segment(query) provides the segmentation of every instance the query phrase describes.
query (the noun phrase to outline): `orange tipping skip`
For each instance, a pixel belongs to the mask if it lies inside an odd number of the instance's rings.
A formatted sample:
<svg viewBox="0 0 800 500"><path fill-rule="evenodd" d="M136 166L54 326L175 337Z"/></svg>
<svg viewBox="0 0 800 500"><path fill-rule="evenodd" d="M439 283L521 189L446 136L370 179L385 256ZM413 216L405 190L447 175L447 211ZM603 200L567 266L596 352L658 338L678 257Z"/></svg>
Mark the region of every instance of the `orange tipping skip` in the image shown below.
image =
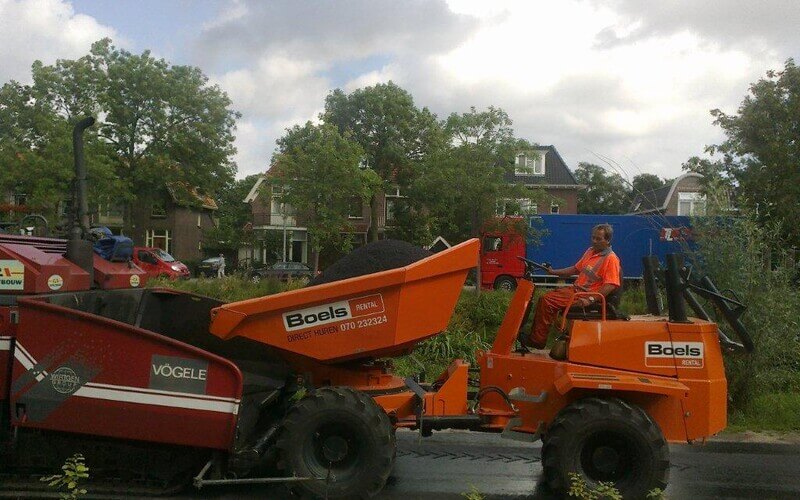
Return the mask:
<svg viewBox="0 0 800 500"><path fill-rule="evenodd" d="M355 359L393 356L409 350L419 342L444 330L453 312L469 270L477 265L479 250L479 239L473 239L404 267L249 300L226 304L212 310L211 332L222 338L245 337L282 350L323 362L338 362Z"/></svg>

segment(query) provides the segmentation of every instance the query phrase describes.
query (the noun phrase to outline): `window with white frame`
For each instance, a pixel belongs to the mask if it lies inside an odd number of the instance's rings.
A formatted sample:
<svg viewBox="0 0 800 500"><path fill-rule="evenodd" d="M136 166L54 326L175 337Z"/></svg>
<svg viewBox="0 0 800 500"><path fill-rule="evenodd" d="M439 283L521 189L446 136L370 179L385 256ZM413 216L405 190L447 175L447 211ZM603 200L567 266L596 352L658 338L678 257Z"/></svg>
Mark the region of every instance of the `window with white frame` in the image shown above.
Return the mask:
<svg viewBox="0 0 800 500"><path fill-rule="evenodd" d="M353 219L359 219L363 218L364 206L364 200L360 197L353 197L350 201L348 212L348 218Z"/></svg>
<svg viewBox="0 0 800 500"><path fill-rule="evenodd" d="M161 201L157 201L152 203L151 208L151 215L150 213L151 218L165 218L167 214L166 211L166 206L165 202Z"/></svg>
<svg viewBox="0 0 800 500"><path fill-rule="evenodd" d="M499 200L496 204L496 215L526 215L538 213L538 205L534 203L528 198L520 198L518 199L505 199Z"/></svg>
<svg viewBox="0 0 800 500"><path fill-rule="evenodd" d="M550 213L553 214L559 214L560 212L560 208L558 204L551 204Z"/></svg>
<svg viewBox="0 0 800 500"><path fill-rule="evenodd" d="M526 154L522 153L516 156L515 165L515 175L523 175L530 174L530 170L528 168L528 158Z"/></svg>
<svg viewBox="0 0 800 500"><path fill-rule="evenodd" d="M171 251L171 238L169 230L163 229L165 230L146 230L146 246L160 248L169 254Z"/></svg>
<svg viewBox="0 0 800 500"><path fill-rule="evenodd" d="M545 174L545 159L546 151L543 151L533 159L532 169L533 171L533 175L537 175L541 176Z"/></svg>
<svg viewBox="0 0 800 500"><path fill-rule="evenodd" d="M398 206L406 196L401 195L399 187L395 187L391 190L387 191L385 198L385 220L387 225L395 222Z"/></svg>
<svg viewBox="0 0 800 500"><path fill-rule="evenodd" d="M678 195L678 206L677 215L692 216L705 215L706 211L706 199L701 193L695 192L680 192Z"/></svg>
<svg viewBox="0 0 800 500"><path fill-rule="evenodd" d="M534 153L521 153L516 156L515 165L515 175L535 175L540 176L545 174L545 159L546 151L543 151L538 154Z"/></svg>
<svg viewBox="0 0 800 500"><path fill-rule="evenodd" d="M27 199L28 195L24 193L14 193L12 197L12 204L16 206L23 206L27 205Z"/></svg>

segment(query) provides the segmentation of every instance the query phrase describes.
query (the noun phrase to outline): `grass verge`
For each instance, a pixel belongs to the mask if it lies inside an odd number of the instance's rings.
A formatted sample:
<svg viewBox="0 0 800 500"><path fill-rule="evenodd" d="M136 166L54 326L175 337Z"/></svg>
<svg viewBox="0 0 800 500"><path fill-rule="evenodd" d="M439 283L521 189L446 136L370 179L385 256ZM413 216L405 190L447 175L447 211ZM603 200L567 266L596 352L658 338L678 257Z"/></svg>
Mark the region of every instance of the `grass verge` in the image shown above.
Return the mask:
<svg viewBox="0 0 800 500"><path fill-rule="evenodd" d="M760 431L800 432L800 394L792 393L769 393L755 396L746 407L740 410L735 410L730 414L729 423L726 432Z"/></svg>

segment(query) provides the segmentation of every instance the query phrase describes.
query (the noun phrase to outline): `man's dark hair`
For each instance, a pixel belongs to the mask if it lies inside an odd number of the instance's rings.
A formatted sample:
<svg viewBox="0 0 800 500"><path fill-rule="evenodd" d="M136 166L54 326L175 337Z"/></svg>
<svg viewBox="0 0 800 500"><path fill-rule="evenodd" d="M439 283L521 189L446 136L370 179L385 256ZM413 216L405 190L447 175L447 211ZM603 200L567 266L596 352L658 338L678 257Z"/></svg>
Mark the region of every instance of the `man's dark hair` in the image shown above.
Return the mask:
<svg viewBox="0 0 800 500"><path fill-rule="evenodd" d="M600 230L604 232L606 241L611 241L613 234L613 229L611 225L606 223L595 225L592 231L593 232Z"/></svg>

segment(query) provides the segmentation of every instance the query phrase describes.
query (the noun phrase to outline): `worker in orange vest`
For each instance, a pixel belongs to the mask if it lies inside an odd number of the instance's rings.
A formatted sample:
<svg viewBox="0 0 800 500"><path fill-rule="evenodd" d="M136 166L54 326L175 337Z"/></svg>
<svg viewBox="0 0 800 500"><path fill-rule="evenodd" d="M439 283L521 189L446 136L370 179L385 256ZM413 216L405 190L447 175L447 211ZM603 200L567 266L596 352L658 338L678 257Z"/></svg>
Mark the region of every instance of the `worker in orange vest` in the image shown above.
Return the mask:
<svg viewBox="0 0 800 500"><path fill-rule="evenodd" d="M572 286L558 288L547 293L540 298L537 304L530 339L520 335L519 341L524 348L544 348L546 344L550 325L554 322L559 312L566 308L576 292L598 292L606 296L621 285L621 270L619 258L611 249L613 230L610 224L599 224L593 228L591 236L591 246L574 266L560 269L547 268L549 274L565 278L578 274L577 279ZM599 299L594 296L576 298L572 305L581 307L590 306Z"/></svg>

